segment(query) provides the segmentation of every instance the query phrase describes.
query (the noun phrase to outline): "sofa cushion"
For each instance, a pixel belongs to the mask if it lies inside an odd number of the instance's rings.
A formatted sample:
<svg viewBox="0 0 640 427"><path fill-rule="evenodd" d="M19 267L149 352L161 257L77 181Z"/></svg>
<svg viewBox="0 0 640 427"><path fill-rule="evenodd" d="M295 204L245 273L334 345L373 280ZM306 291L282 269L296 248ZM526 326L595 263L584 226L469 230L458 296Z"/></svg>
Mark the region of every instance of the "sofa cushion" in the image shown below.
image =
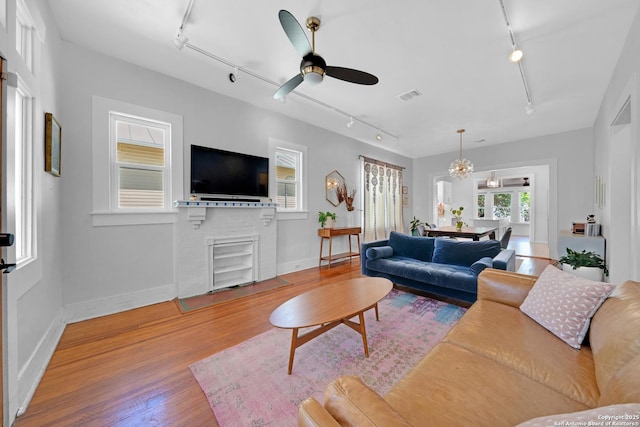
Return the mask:
<svg viewBox="0 0 640 427"><path fill-rule="evenodd" d="M378 247L371 247L366 250L366 258L375 260L381 258L388 258L393 256L393 248L390 246L382 246Z"/></svg>
<svg viewBox="0 0 640 427"><path fill-rule="evenodd" d="M431 262L434 248L434 242L435 238L414 236L409 236L398 232L392 231L387 244L392 247L394 255L402 257L414 258L418 260Z"/></svg>
<svg viewBox="0 0 640 427"><path fill-rule="evenodd" d="M526 314L572 347L579 349L588 329L591 318L602 303L614 289L615 285L602 282L591 281L560 270L550 264L541 274L520 307L521 311Z"/></svg>
<svg viewBox="0 0 640 427"><path fill-rule="evenodd" d="M596 380L593 357L589 348L585 346L579 352L568 346L515 307L488 300L479 300L472 306L445 337L443 341L455 344L510 368L531 379L545 385L550 389L583 404L588 407L597 406L600 393Z"/></svg>
<svg viewBox="0 0 640 427"><path fill-rule="evenodd" d="M470 267L471 271L477 276L486 268L491 268L493 264L493 259L489 257L484 257L479 260L473 263Z"/></svg>
<svg viewBox="0 0 640 427"><path fill-rule="evenodd" d="M583 426L591 425L595 426L600 425L604 426L611 425L640 425L640 403L630 403L628 404L619 404L596 408L583 411L546 416L535 418L520 424L515 427L537 427L560 426ZM611 423L616 421L616 424Z"/></svg>
<svg viewBox="0 0 640 427"><path fill-rule="evenodd" d="M436 263L458 265L468 267L482 258L487 257L493 258L501 252L500 243L495 240L473 241L459 241L452 239L447 239L439 238L435 240L432 261Z"/></svg>
<svg viewBox="0 0 640 427"><path fill-rule="evenodd" d="M585 410L590 408L545 386L546 385L519 373L502 364L451 343L439 343L404 377L385 395L385 400L413 426L513 426L532 418L549 414Z"/></svg>
<svg viewBox="0 0 640 427"><path fill-rule="evenodd" d="M403 257L396 256L394 250L394 256L389 258L366 259L366 267L368 270L389 275L437 286L459 290L476 294L477 290L477 278L470 268L455 265L439 264L420 261L413 258Z"/></svg>

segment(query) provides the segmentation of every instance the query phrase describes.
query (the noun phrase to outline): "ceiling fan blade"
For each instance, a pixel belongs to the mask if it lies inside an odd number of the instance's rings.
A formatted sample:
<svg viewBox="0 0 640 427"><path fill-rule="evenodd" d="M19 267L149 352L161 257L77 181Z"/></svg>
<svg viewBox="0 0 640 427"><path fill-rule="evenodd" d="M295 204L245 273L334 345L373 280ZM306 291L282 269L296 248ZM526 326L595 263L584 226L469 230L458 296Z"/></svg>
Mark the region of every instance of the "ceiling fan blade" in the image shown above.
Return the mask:
<svg viewBox="0 0 640 427"><path fill-rule="evenodd" d="M295 88L304 81L302 74L298 74L292 78L283 85L274 93L273 98L275 99L279 99L285 96L295 89Z"/></svg>
<svg viewBox="0 0 640 427"><path fill-rule="evenodd" d="M293 46L301 57L303 57L312 52L312 48L303 29L299 23L291 13L285 10L280 10L278 16L283 29Z"/></svg>
<svg viewBox="0 0 640 427"><path fill-rule="evenodd" d="M325 72L328 76L353 83L365 85L374 85L378 83L378 78L372 74L357 70L348 68L328 66L325 68Z"/></svg>

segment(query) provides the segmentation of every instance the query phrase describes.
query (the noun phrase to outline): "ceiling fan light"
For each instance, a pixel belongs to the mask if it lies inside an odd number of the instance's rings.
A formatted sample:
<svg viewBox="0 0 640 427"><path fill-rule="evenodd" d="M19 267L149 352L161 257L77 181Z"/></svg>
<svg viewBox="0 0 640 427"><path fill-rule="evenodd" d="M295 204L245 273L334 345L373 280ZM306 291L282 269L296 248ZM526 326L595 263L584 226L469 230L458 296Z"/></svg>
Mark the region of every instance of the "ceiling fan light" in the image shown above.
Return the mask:
<svg viewBox="0 0 640 427"><path fill-rule="evenodd" d="M509 60L512 62L516 63L522 60L523 56L523 52L519 49L514 49L510 55L509 56Z"/></svg>
<svg viewBox="0 0 640 427"><path fill-rule="evenodd" d="M316 66L308 66L303 68L302 73L304 80L307 84L314 85L319 84L323 79L324 73L324 69Z"/></svg>

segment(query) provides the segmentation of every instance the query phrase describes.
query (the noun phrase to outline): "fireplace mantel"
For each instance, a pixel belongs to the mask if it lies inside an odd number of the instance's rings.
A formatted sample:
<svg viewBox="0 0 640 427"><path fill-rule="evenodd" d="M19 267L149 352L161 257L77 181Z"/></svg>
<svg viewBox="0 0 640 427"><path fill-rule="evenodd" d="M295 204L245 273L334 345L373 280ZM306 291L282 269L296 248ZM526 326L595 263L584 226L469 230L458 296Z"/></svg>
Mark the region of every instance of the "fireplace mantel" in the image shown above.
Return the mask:
<svg viewBox="0 0 640 427"><path fill-rule="evenodd" d="M206 208L225 208L236 209L241 208L258 209L262 209L260 216L266 227L275 217L276 209L278 205L275 203L238 201L231 199L223 201L175 201L174 206L178 208L187 208L187 217L194 229L199 228L201 224L206 218L207 212Z"/></svg>

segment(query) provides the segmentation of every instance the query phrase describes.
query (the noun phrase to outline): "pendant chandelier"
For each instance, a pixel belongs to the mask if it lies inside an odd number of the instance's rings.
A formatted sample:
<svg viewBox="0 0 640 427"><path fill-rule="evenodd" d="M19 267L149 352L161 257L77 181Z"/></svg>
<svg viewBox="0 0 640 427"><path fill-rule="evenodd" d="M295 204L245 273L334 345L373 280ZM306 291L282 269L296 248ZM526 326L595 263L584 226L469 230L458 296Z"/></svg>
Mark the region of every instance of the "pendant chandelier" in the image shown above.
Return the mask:
<svg viewBox="0 0 640 427"><path fill-rule="evenodd" d="M456 132L460 134L460 158L455 160L451 163L449 168L449 172L451 176L457 179L464 179L468 177L473 171L473 164L468 160L462 158L462 135L465 131L465 129L460 129Z"/></svg>
<svg viewBox="0 0 640 427"><path fill-rule="evenodd" d="M494 171L492 171L491 174L490 178L488 178L486 182L486 186L490 188L499 188L500 186L500 181L496 176Z"/></svg>

